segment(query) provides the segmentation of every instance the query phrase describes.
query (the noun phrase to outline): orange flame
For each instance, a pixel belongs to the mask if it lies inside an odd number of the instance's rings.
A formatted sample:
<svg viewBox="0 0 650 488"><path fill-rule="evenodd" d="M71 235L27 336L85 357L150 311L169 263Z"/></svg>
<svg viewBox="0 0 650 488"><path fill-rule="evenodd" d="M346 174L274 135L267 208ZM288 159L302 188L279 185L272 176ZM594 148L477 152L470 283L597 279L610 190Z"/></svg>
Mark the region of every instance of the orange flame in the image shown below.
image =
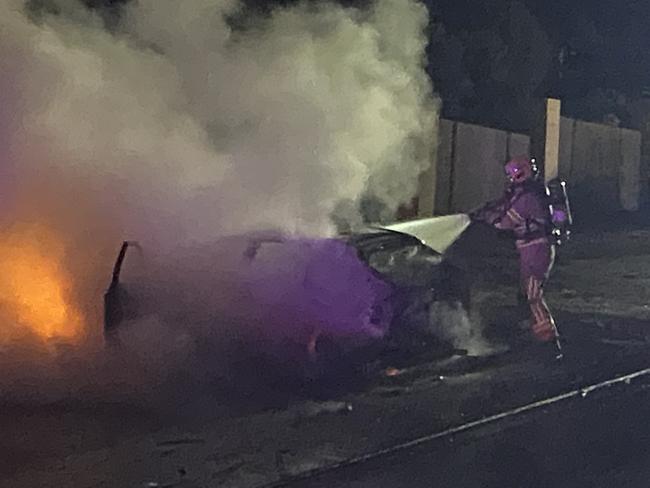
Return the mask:
<svg viewBox="0 0 650 488"><path fill-rule="evenodd" d="M41 225L24 225L15 227L0 236L0 338L5 340L30 333L44 339L73 340L79 338L82 332L83 319L80 310L72 303L71 296L73 281L64 264L65 250L63 239Z"/></svg>

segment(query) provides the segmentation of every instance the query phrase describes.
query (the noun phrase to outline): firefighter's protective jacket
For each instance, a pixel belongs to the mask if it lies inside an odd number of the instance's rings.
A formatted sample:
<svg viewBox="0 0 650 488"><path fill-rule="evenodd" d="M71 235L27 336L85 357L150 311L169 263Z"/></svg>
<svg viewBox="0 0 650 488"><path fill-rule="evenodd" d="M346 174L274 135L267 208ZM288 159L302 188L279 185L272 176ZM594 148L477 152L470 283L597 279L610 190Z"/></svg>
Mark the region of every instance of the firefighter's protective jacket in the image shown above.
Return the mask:
<svg viewBox="0 0 650 488"><path fill-rule="evenodd" d="M525 246L540 242L548 242L550 224L549 211L546 199L545 187L540 183L535 181L528 181L519 185L511 186L500 200L489 203L470 215L475 220L485 221L498 229L512 231L516 240L517 247Z"/></svg>

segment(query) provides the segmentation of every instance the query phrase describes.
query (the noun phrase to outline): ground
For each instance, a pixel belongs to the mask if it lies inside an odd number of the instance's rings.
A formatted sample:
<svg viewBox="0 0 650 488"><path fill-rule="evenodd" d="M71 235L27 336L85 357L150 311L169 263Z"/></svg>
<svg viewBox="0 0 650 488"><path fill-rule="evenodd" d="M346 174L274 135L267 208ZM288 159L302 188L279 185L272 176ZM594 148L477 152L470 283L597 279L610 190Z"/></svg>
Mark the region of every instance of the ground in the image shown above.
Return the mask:
<svg viewBox="0 0 650 488"><path fill-rule="evenodd" d="M546 294L565 339L565 359L557 361L528 342L528 332L518 328L516 277L512 252L502 243L496 252L471 256L468 266L475 281L473 318L480 316L482 330L493 348L475 356L394 365L397 374L391 376L378 372L371 380L324 399L295 399L290 405L261 409L228 406L215 392L191 390L186 396L180 391L161 405L61 401L42 405L4 401L0 416L0 485L15 488L43 486L58 487L257 487L287 484L297 475L367 455L369 460L301 482L297 486L430 486L431 473L439 473L441 485L480 486L508 486L499 475L498 451L513 462L529 463L556 449L566 453L575 452L575 439L586 439L605 424L610 434L598 433L600 440L633 430L640 435L623 443L639 452L648 451L647 433L642 421L648 397L643 377L592 391L583 388L650 366L650 286L650 231L643 228L628 228L609 231L581 231L560 254ZM554 486L609 486L592 483L597 478L621 486L635 486L633 477L643 480L646 459L630 457L619 466L604 466L607 447L602 445L595 465L582 454L578 461L585 475L584 484L561 484L580 469L558 468L557 454L547 470L533 470L540 487L543 473L555 472ZM459 433L435 435L445 430L573 391L584 393ZM535 440L526 456L514 454L533 431ZM520 476L518 486L534 486ZM409 475L420 482L404 483Z"/></svg>

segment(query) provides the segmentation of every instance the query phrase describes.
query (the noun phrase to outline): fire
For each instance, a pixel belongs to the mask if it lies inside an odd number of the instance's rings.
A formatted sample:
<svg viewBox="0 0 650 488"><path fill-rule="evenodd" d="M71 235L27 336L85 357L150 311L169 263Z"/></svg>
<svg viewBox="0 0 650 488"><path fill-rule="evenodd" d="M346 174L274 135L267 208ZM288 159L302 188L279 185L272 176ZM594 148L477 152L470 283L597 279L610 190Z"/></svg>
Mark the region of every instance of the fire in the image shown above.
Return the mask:
<svg viewBox="0 0 650 488"><path fill-rule="evenodd" d="M31 333L43 339L75 340L81 335L83 319L79 308L75 306L71 298L73 279L64 266L65 248L63 239L54 232L40 225L15 226L0 235L0 339L5 340Z"/></svg>

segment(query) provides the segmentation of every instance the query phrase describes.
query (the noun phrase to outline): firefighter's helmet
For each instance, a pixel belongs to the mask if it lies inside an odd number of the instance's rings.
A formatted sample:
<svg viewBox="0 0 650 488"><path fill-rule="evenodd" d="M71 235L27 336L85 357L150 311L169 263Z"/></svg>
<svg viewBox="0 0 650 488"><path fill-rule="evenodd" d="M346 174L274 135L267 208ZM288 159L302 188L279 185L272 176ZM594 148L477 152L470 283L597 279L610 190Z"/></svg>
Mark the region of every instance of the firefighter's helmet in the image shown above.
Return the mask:
<svg viewBox="0 0 650 488"><path fill-rule="evenodd" d="M513 183L522 183L528 180L533 179L537 176L538 170L535 160L522 156L516 157L507 162L504 168L507 178Z"/></svg>

